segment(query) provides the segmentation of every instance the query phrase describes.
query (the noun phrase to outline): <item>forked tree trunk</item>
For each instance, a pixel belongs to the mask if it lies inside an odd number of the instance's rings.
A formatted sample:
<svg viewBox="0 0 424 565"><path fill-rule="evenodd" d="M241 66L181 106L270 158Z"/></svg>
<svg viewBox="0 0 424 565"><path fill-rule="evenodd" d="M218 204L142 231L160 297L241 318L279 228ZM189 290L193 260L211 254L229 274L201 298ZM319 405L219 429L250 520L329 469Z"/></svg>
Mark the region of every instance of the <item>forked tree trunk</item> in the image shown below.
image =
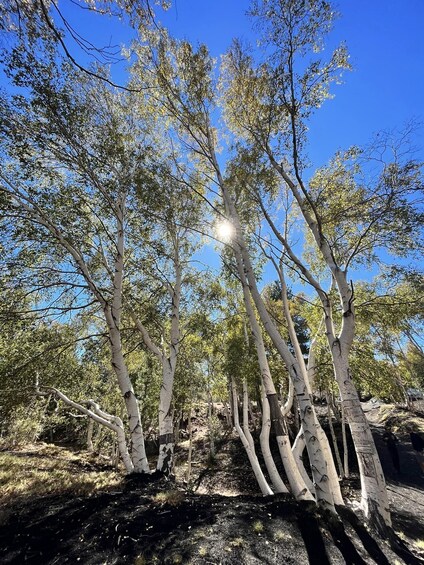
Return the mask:
<svg viewBox="0 0 424 565"><path fill-rule="evenodd" d="M333 281L336 285L342 309L342 328L337 337L333 323L331 305L329 296L300 260L296 256L281 234L277 236L294 262L308 281L316 290L324 309L325 330L334 366L334 370L357 453L361 480L362 507L366 516L377 528L384 535L391 524L386 485L372 435L362 409L356 389L352 381L349 369L349 354L355 333L354 299L353 290L347 281L347 269L342 269L336 262L334 251L322 231L322 220L315 206L310 207L311 201L308 197L308 192L300 176L298 167L296 170L297 185L287 173L282 163L277 161L272 153L271 147L267 146L266 150L272 165L282 178L292 193L313 236L323 259L331 273ZM261 203L261 207L272 227L273 223ZM294 157L295 163L298 157L295 150ZM295 128L292 135L296 137Z"/></svg>
<svg viewBox="0 0 424 565"><path fill-rule="evenodd" d="M245 307L255 344L259 364L261 372L261 378L268 402L270 413L270 418L275 432L277 444L291 490L293 496L297 499L313 500L312 496L304 482L292 454L290 442L288 436L287 427L279 405L276 390L271 375L264 345L261 329L255 315L240 255L236 250L236 257L238 272L242 286Z"/></svg>
<svg viewBox="0 0 424 565"><path fill-rule="evenodd" d="M250 258L241 235L241 227L237 217L234 218L238 235L243 267L238 269L241 280L248 281L250 291L265 329L285 362L292 380L299 404L301 421L304 429L308 454L313 472L317 501L325 507L335 512L333 495L331 491L328 476L327 466L317 430L320 426L316 416L312 401L312 395L298 362L291 353L271 319L267 311L264 303L257 288L256 279L251 265ZM292 492L296 496L302 496L302 491L309 498L313 498L306 487L293 458L287 435L284 440L278 443L278 435L284 431L285 423L281 427L281 413L272 379L267 379L264 383L267 390L267 396L270 404L271 418L276 425L277 440L283 460L290 460L289 469L296 469L296 482L300 481L305 487L299 492ZM274 392L270 393L267 383L274 388ZM245 283L243 288L248 288ZM252 319L256 319L253 314Z"/></svg>
<svg viewBox="0 0 424 565"><path fill-rule="evenodd" d="M132 473L134 470L133 462L129 454L126 442L124 429L122 421L119 417L111 415L101 410L97 403L91 400L87 404L91 407L88 408L72 400L63 393L57 389L52 387L40 387L49 393L45 393L36 386L36 394L43 395L52 393L66 404L92 419L103 426L110 429L115 433L119 452L127 473Z"/></svg>
<svg viewBox="0 0 424 565"><path fill-rule="evenodd" d="M308 454L314 474L314 481L316 485L317 501L326 508L335 513L334 501L327 476L327 466L320 443L317 437L316 428L319 424L314 410L310 390L302 377L297 361L290 352L285 342L275 326L266 309L265 305L259 292L248 249L242 231L240 219L233 200L221 172L215 151L214 138L211 128L207 127L207 139L209 154L222 194L227 213L235 228L235 236L234 247L237 261L242 263L242 268L238 265L239 276L248 280L249 289L264 327L285 363L294 385L299 404L301 419L305 433ZM281 414L276 394L270 395L267 388L267 395L270 405L271 419L276 418L276 422L280 421L275 411L276 407L281 418ZM297 469L289 446L288 450L292 459L292 465ZM312 497L305 485L305 491ZM303 482L298 470L299 479ZM277 429L278 434L281 429Z"/></svg>
<svg viewBox="0 0 424 565"><path fill-rule="evenodd" d="M295 329L290 310L284 274L282 266L276 266L280 279L282 294L282 298L285 318L287 323L290 339L299 363L299 367L305 382L309 388L312 399L312 385L310 379L312 375L312 382L315 378L316 364L314 349L316 342L312 340L308 358L308 367L306 366ZM344 504L342 496L338 477L334 461L328 439L322 427L319 423L316 427L317 436L327 464L327 471L330 489L333 496L334 503L340 505Z"/></svg>
<svg viewBox="0 0 424 565"><path fill-rule="evenodd" d="M349 424L352 438L357 456L361 482L361 505L366 517L377 529L384 536L387 532L387 528L391 526L391 520L385 479L370 427L362 408L356 387L353 382L349 366L349 353L353 341L355 329L355 322L353 298L353 292L345 280L345 274L337 270L335 278L340 293L343 310L341 333L336 337L332 316L331 302L327 296L323 301L325 316L326 333L332 358L335 376L339 389L345 415Z"/></svg>
<svg viewBox="0 0 424 565"><path fill-rule="evenodd" d="M261 491L263 495L267 496L274 495L265 478L256 455L254 447L249 441L245 435L239 421L236 386L233 380L232 385L233 413L235 427L245 449L251 466Z"/></svg>

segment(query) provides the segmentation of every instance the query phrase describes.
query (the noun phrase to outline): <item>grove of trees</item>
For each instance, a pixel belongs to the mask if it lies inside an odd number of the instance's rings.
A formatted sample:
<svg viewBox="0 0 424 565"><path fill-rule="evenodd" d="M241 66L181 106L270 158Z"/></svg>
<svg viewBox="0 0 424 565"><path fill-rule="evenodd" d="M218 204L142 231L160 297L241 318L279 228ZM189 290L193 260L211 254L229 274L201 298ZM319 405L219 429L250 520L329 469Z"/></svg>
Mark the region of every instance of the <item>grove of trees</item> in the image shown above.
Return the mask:
<svg viewBox="0 0 424 565"><path fill-rule="evenodd" d="M210 55L208 47L173 38L159 23L149 2L86 2L74 8L97 11L99 20L119 17L137 38L127 48L127 77L122 85L113 79L109 67L113 57L109 49L97 49L69 25L56 2L18 0L0 7L4 88L0 93L1 322L0 367L1 434L17 433L27 417L33 421L33 438L40 436L45 418L55 416L59 402L85 418L74 420L74 427L91 421L111 431L126 473L151 473L144 440L154 432L158 446L156 469L167 476L173 471L176 427L197 402L226 402L263 495L289 491L297 500L313 500L334 514L343 502L339 479L348 473L348 461L333 451L316 413L314 397L325 398L329 412L348 424L358 460L363 513L382 533L392 526L384 476L360 398L373 396L406 403L408 387L424 388L422 329L424 284L418 266L422 250L422 165L415 157L413 124L392 133L380 133L365 148L354 146L338 151L325 166L310 164L307 152L308 124L350 67L347 49L343 44L328 55L324 47L337 15L327 0L253 0L250 11L260 51L236 39L219 62ZM249 399L254 400L261 414L260 442L256 445L249 426ZM285 474L278 471L270 449L272 428ZM219 273L207 265L213 246L221 261ZM73 56L68 44L76 41L86 57ZM298 420L298 436L291 438L288 420ZM266 469L260 466L257 450L261 449ZM273 268L272 280L263 276Z"/></svg>

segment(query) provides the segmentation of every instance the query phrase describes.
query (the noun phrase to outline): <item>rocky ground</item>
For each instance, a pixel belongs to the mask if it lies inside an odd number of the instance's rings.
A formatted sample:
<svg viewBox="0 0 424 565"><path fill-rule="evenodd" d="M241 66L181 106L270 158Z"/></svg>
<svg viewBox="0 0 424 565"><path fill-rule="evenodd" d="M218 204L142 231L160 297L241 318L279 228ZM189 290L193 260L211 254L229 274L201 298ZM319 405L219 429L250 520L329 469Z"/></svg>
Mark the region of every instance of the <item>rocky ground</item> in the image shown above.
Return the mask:
<svg viewBox="0 0 424 565"><path fill-rule="evenodd" d="M219 444L215 462L205 467L204 462L208 454L208 445L199 420L194 456L193 476L188 484L183 483L185 448L180 449L176 483L153 476L149 481L132 477L123 479L110 468L99 464L85 454L47 446L27 446L19 450L1 452L4 471L0 471L0 563L62 564L69 563L96 564L137 564L158 563L225 564L380 563L384 564L421 563L424 552L423 488L424 483L401 423L399 432L402 475L395 476L385 444L381 440L383 422L390 418L404 422L405 416L386 413L383 420L379 409L369 414L387 478L395 531L401 536L390 546L363 527L352 509L359 498L358 480L355 474L343 486L349 502L339 521L319 512L314 505L297 503L288 496L262 497L254 494L256 487L239 440L228 433ZM17 481L20 474L25 475L25 480Z"/></svg>

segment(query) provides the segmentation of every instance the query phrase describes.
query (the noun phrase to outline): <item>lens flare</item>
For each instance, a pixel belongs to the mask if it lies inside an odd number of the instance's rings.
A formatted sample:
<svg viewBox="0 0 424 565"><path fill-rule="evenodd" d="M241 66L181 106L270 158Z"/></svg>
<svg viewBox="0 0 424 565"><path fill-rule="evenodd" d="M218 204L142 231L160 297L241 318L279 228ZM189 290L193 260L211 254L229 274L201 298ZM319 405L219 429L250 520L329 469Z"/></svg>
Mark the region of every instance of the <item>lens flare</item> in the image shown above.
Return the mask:
<svg viewBox="0 0 424 565"><path fill-rule="evenodd" d="M235 234L235 228L228 220L224 220L219 222L216 226L216 231L218 239L225 243L229 243Z"/></svg>

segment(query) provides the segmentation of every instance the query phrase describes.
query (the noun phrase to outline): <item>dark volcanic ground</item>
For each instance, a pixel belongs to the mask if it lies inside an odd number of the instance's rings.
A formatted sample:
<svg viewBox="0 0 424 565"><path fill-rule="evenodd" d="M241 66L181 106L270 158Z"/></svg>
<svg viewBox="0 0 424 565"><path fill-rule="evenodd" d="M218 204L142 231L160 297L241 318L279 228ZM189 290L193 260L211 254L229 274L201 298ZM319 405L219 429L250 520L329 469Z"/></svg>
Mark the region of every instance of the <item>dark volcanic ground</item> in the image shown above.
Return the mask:
<svg viewBox="0 0 424 565"><path fill-rule="evenodd" d="M240 496L232 497L180 494L176 506L167 502L158 504L154 495L170 486L163 483L146 485L127 484L126 491L100 494L89 498L46 498L36 501L9 518L0 533L0 559L2 563L57 564L73 563L100 564L190 563L195 564L285 564L394 563L395 556L383 543L384 553L379 549L372 536L362 527L357 535L345 520L346 534L341 523L320 515L312 504L301 504L282 496L269 498Z"/></svg>
<svg viewBox="0 0 424 565"><path fill-rule="evenodd" d="M371 422L387 479L394 527L402 539L393 540L392 548L364 527L351 509L359 498L359 482L355 472L343 487L348 503L339 520L322 513L314 505L296 502L289 496L262 497L235 493L254 492L255 485L245 454L238 439L230 438L221 445L215 465L198 472L190 490L184 489L182 483L174 483L163 478L126 478L111 491L82 496L65 495L30 497L9 501L8 506L0 506L0 562L6 564L127 564L142 565L151 564L273 564L353 564L376 563L386 565L424 563L420 556L424 556L424 482L405 434L399 436L402 473L399 477L394 473L386 447L381 438L383 429L371 415ZM409 552L402 538L414 552ZM79 473L87 472L82 465Z"/></svg>

